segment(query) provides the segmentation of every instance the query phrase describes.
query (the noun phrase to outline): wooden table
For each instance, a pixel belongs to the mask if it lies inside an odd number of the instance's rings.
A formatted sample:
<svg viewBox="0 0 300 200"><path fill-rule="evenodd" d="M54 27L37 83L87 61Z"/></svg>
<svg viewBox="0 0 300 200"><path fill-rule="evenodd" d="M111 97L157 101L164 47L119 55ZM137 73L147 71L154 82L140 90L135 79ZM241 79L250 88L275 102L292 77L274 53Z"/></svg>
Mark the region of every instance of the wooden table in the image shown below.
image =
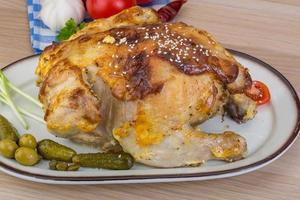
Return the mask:
<svg viewBox="0 0 300 200"><path fill-rule="evenodd" d="M219 180L196 182L149 184L107 185L81 186L71 186L49 185L34 183L22 180L0 173L0 200L39 199L47 200L58 199L64 200L71 199L147 199L218 199L227 200L280 199L300 199L300 140L298 140L288 152L278 160L264 168L255 172L237 177ZM236 49L253 55L269 63L285 75L295 87L299 93L300 89L300 0L249 0L245 1L229 0L189 0L179 15L177 19L192 25L203 28L214 34L226 47ZM17 59L32 54L29 37L25 0L0 0L0 65L4 66Z"/></svg>

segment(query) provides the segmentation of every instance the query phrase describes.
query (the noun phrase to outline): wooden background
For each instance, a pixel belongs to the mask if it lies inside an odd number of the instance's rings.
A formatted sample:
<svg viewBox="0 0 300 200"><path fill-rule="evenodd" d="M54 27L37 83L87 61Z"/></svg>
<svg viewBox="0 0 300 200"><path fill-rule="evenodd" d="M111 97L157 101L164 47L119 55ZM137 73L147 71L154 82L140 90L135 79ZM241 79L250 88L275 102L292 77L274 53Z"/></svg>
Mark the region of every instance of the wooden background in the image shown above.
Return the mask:
<svg viewBox="0 0 300 200"><path fill-rule="evenodd" d="M197 199L227 200L256 199L262 200L273 199L300 200L300 140L297 140L291 149L282 157L268 166L255 172L237 177L211 181L195 182L152 184L109 185L79 186L68 186L48 185L28 182L0 173L0 200L38 199L49 200L54 199L58 200L77 199L85 200L98 199ZM209 31L227 47L251 54L269 63L285 75L291 82L299 93L300 87L300 0L295 0L189 0L179 15L177 19ZM32 54L29 38L28 25L25 0L0 0L0 66L4 66L15 60Z"/></svg>

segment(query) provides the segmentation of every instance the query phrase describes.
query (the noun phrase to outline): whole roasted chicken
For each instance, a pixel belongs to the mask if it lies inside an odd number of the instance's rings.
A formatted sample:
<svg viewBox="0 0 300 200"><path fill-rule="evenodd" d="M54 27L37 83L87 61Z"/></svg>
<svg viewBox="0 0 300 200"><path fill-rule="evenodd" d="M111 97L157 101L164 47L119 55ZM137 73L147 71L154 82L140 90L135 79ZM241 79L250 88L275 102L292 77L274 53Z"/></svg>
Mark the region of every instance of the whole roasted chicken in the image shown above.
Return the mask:
<svg viewBox="0 0 300 200"><path fill-rule="evenodd" d="M195 126L217 114L227 114L239 123L244 122L254 117L256 110L256 104L244 94L244 90L251 85L251 78L246 68L242 66L207 32L182 23L161 23L154 10L133 7L107 19L101 19L90 23L84 28L67 41L47 47L40 57L39 64L36 72L40 89L39 99L44 105L46 122L49 130L58 136L68 138L81 143L91 144L104 150L122 150L133 155L136 161L147 165L159 167L173 167L197 165L211 159L230 161L241 159L247 150L245 139L234 132L214 133L205 133Z"/></svg>

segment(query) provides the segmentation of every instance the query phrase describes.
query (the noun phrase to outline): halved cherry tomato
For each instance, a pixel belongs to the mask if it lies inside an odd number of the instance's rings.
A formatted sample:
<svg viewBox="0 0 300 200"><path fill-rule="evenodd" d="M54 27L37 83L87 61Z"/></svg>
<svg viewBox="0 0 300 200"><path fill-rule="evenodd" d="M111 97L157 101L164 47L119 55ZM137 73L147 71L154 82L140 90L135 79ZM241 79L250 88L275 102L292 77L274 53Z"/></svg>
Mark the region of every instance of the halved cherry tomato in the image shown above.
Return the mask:
<svg viewBox="0 0 300 200"><path fill-rule="evenodd" d="M246 90L245 93L245 94L257 103L257 105L261 105L269 102L271 98L271 96L268 87L263 83L259 81L252 81L252 83L251 88Z"/></svg>
<svg viewBox="0 0 300 200"><path fill-rule="evenodd" d="M136 0L87 0L86 2L86 6L89 14L93 19L104 18L106 18L116 14L125 9L136 5Z"/></svg>

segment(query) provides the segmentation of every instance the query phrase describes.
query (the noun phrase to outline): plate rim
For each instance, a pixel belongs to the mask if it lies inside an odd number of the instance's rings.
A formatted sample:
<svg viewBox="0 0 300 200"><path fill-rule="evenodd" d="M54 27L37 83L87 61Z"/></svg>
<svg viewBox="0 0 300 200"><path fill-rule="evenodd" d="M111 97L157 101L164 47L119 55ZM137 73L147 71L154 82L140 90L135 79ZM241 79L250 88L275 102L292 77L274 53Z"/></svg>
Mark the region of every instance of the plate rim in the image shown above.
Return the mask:
<svg viewBox="0 0 300 200"><path fill-rule="evenodd" d="M171 181L174 179L195 179L195 180L200 178L207 179L211 177L221 178L222 176L226 177L230 176L230 174L234 175L246 173L250 172L266 165L270 163L281 156L285 151L287 151L297 138L299 134L300 126L300 101L296 91L288 79L277 70L269 64L265 62L260 59L246 53L231 49L227 48L229 52L239 56L244 57L260 64L273 73L287 86L295 102L297 115L297 120L290 136L281 147L265 158L253 163L244 166L238 167L232 169L216 171L182 174L166 174L158 175L160 174L142 175L133 175L111 176L91 176L69 177L54 176L38 174L33 173L17 169L13 167L3 163L0 160L0 169L7 173L9 171L11 175L24 177L33 178L32 181L43 182L65 182L83 182L88 183L118 181L129 181L136 182L144 180L162 180L167 179ZM0 70L4 71L13 65L23 61L34 57L38 57L40 54L34 54L22 58L15 61L7 65Z"/></svg>

